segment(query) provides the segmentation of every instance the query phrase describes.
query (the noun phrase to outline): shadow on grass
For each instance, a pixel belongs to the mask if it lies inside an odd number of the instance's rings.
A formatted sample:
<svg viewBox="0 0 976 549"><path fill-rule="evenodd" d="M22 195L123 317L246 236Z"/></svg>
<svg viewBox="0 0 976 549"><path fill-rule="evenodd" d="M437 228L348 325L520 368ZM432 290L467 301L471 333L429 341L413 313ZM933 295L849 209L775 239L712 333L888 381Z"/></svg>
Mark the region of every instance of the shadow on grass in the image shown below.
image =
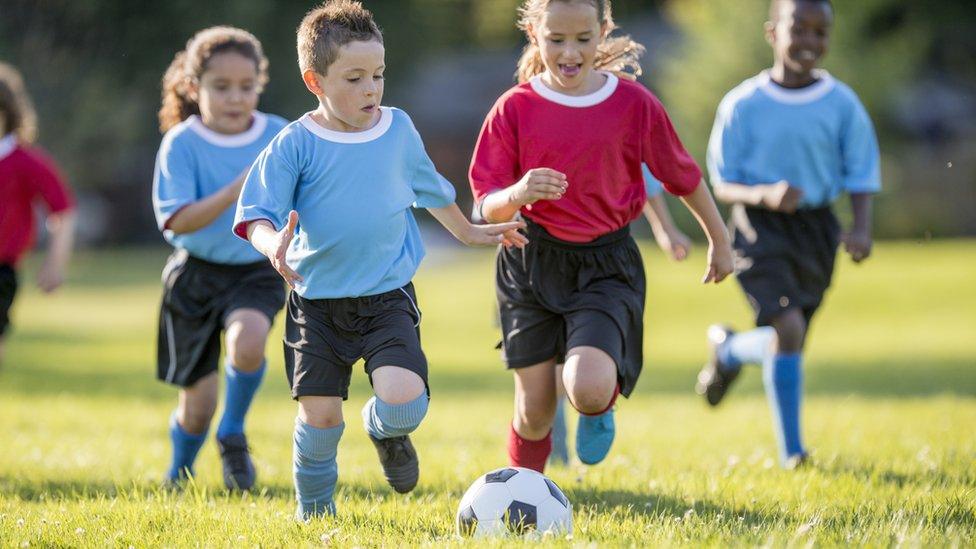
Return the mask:
<svg viewBox="0 0 976 549"><path fill-rule="evenodd" d="M616 515L624 517L632 516L644 519L683 521L695 516L702 520L735 522L747 526L767 525L783 520L784 516L773 511L758 512L716 504L708 501L697 499L691 502L668 495L649 493L632 492L616 489L605 489L583 486L566 490L568 498L572 501L576 513L585 512Z"/></svg>

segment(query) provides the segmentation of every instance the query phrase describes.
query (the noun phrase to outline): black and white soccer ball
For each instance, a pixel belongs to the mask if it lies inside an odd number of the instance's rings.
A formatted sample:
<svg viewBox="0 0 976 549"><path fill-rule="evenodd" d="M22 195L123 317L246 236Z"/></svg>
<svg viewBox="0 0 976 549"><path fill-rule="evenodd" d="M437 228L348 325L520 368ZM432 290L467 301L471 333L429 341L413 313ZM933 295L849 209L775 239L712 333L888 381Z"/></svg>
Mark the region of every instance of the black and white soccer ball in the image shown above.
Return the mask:
<svg viewBox="0 0 976 549"><path fill-rule="evenodd" d="M480 537L504 535L510 533L520 535L532 532L543 533L549 532L562 535L572 533L572 509L569 501L557 485L544 475L533 470L519 467L509 467L492 471L479 477L464 494L459 505L456 517L456 527L459 535Z"/></svg>

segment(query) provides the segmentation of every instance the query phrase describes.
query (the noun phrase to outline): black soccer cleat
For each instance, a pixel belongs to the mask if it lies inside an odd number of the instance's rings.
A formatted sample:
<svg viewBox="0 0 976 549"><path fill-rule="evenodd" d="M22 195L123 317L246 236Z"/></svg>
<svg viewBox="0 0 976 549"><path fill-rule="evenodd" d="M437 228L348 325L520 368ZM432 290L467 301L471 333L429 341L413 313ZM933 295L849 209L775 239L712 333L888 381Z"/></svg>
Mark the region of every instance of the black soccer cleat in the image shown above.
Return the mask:
<svg viewBox="0 0 976 549"><path fill-rule="evenodd" d="M225 486L230 490L249 490L254 486L256 479L256 473L250 455L245 434L234 434L223 438L218 438L217 442L223 466L223 474Z"/></svg>
<svg viewBox="0 0 976 549"><path fill-rule="evenodd" d="M408 435L379 439L369 435L377 451L386 480L395 491L402 494L412 491L417 484L419 477L419 459Z"/></svg>
<svg viewBox="0 0 976 549"><path fill-rule="evenodd" d="M729 388L739 375L741 368L730 368L719 359L718 348L735 332L726 326L720 325L711 325L707 331L707 338L710 349L710 359L698 374L695 389L698 394L704 396L709 405L716 406L721 402Z"/></svg>

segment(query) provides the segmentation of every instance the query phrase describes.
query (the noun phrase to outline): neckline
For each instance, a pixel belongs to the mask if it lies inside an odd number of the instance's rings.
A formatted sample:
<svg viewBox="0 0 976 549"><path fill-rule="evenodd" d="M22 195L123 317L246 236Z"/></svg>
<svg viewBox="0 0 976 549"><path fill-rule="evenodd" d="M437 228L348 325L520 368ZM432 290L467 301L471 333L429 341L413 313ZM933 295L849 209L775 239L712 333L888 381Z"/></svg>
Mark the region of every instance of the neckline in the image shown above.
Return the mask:
<svg viewBox="0 0 976 549"><path fill-rule="evenodd" d="M574 96L555 91L548 87L542 80L542 75L536 75L529 80L531 88L539 95L548 100L564 106L579 108L591 107L603 102L613 94L617 87L620 79L612 73L601 71L597 71L607 76L607 80L599 89L592 93L580 96Z"/></svg>
<svg viewBox="0 0 976 549"><path fill-rule="evenodd" d="M12 132L0 138L0 160L4 159L12 153L17 146L17 141L16 137Z"/></svg>
<svg viewBox="0 0 976 549"><path fill-rule="evenodd" d="M253 114L253 121L250 128L241 133L230 135L217 132L205 126L199 115L192 115L188 120L190 128L207 142L222 147L243 147L251 144L261 137L266 129L267 123L267 117L263 112L255 111Z"/></svg>
<svg viewBox="0 0 976 549"><path fill-rule="evenodd" d="M308 130L320 138L336 143L353 144L370 142L384 135L391 126L393 121L393 113L390 107L380 106L380 118L373 127L366 130L355 132L343 132L325 128L313 120L312 115L314 111L308 112L299 119L300 123Z"/></svg>
<svg viewBox="0 0 976 549"><path fill-rule="evenodd" d="M758 86L764 93L777 102L794 105L811 103L824 97L835 87L836 81L826 70L816 69L814 73L818 80L814 83L802 88L794 89L785 88L772 81L769 70L762 71L758 77Z"/></svg>

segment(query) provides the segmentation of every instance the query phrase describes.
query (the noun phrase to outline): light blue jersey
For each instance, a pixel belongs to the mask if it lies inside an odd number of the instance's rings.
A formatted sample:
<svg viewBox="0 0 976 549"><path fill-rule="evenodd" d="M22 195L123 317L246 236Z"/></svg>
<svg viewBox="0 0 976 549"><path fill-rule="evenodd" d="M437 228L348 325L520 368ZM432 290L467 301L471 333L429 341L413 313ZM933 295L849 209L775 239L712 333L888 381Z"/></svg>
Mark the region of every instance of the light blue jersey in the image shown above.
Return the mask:
<svg viewBox="0 0 976 549"><path fill-rule="evenodd" d="M662 193L663 192L663 188L659 180L657 180L651 172L646 164L641 164L647 198L650 199Z"/></svg>
<svg viewBox="0 0 976 549"><path fill-rule="evenodd" d="M244 132L234 135L221 134L207 128L198 116L192 116L172 128L165 134L156 159L153 188L153 205L158 226L167 241L176 248L184 249L192 256L211 262L225 264L245 264L263 260L264 256L247 243L235 238L231 233L234 217L234 207L229 207L209 225L191 233L177 234L165 228L174 214L188 205L215 193L242 175L272 139L288 123L283 118L255 111L252 126Z"/></svg>
<svg viewBox="0 0 976 549"><path fill-rule="evenodd" d="M290 210L298 211L299 221L295 236L287 253L287 264L305 280L296 283L295 292L307 299L342 298L380 294L406 285L413 277L424 255L424 247L411 208L442 208L455 202L455 188L436 171L410 118L400 109L382 107L380 119L374 127L362 132L337 132L322 127L307 114L283 130L259 156L245 183L236 213L235 233L246 237L246 222L267 219L279 230L286 224Z"/></svg>
<svg viewBox="0 0 976 549"><path fill-rule="evenodd" d="M854 91L824 71L818 71L819 81L802 89L786 89L772 82L766 71L744 82L727 94L719 106L708 149L708 165L713 185L726 182L750 185L774 183L783 180L803 191L800 208L816 208L830 205L840 193L877 193L881 186L878 143L870 118Z"/></svg>

